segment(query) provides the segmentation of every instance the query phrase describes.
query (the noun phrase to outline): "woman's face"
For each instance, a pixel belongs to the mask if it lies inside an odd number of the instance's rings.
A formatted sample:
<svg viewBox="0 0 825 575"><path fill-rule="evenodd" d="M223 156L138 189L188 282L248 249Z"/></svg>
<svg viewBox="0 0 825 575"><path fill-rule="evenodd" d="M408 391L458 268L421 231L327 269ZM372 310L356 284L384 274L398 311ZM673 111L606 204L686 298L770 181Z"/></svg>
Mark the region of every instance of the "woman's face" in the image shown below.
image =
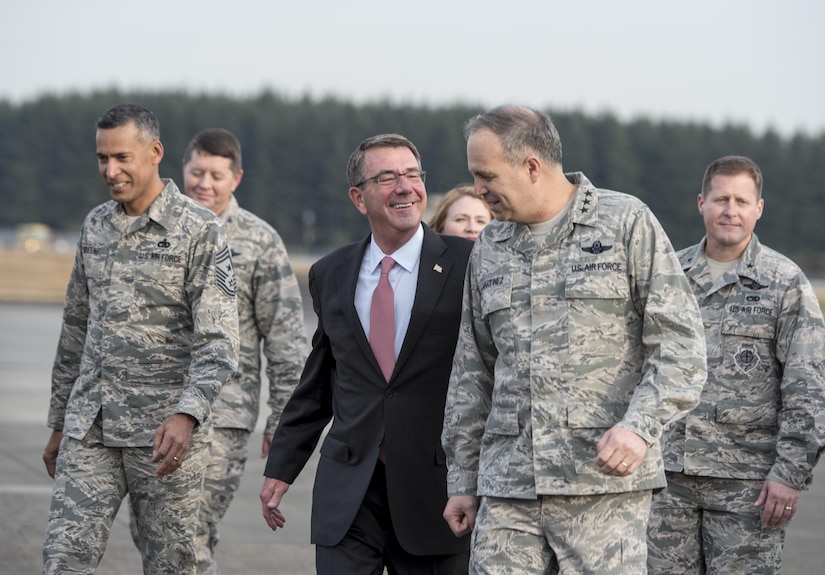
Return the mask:
<svg viewBox="0 0 825 575"><path fill-rule="evenodd" d="M483 227L490 221L490 210L482 199L464 194L449 207L445 220L442 233L463 237L475 240Z"/></svg>

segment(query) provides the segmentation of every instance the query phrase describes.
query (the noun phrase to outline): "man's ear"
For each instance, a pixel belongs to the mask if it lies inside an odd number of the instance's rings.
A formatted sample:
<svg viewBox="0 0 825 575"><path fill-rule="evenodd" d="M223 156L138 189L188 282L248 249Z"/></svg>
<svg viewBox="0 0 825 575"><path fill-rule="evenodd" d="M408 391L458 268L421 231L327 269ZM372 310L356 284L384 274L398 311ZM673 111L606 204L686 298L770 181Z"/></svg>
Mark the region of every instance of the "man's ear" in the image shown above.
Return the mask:
<svg viewBox="0 0 825 575"><path fill-rule="evenodd" d="M164 155L164 151L163 144L159 140L155 140L151 143L150 148L152 156L152 161L153 165L159 165L161 162Z"/></svg>
<svg viewBox="0 0 825 575"><path fill-rule="evenodd" d="M363 190L360 188L354 186L349 188L349 197L352 202L358 210L362 215L367 215L367 211L363 196Z"/></svg>
<svg viewBox="0 0 825 575"><path fill-rule="evenodd" d="M528 175L532 182L536 182L540 175L542 166L542 162L538 157L534 156L528 156L524 161L524 165L527 169Z"/></svg>
<svg viewBox="0 0 825 575"><path fill-rule="evenodd" d="M233 175L233 186L231 191L233 194L235 190L236 190L240 183L243 177L243 170L238 170L238 172Z"/></svg>

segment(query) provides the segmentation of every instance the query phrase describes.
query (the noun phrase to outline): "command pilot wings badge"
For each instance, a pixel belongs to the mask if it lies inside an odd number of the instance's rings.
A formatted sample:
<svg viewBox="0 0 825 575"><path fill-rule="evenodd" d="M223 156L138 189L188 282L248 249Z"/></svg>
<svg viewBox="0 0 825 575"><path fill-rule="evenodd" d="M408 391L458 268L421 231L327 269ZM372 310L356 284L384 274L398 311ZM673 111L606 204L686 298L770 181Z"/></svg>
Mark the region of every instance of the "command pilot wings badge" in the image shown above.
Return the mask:
<svg viewBox="0 0 825 575"><path fill-rule="evenodd" d="M604 245L599 241L594 241L591 246L582 246L581 249L586 252L597 255L612 249L613 245Z"/></svg>

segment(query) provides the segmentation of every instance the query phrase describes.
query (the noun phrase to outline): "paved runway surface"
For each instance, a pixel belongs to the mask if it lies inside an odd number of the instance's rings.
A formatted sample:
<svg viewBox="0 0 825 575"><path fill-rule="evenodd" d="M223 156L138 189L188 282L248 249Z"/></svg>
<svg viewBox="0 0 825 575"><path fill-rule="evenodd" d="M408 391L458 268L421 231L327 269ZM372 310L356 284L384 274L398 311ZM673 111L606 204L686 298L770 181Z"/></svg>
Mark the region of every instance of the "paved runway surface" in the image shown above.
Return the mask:
<svg viewBox="0 0 825 575"><path fill-rule="evenodd" d="M22 575L39 573L42 567L41 546L47 519L50 495L50 481L40 456L50 433L45 425L49 394L50 371L60 327L61 306L0 303L0 474L0 575ZM258 494L262 481L263 461L258 457L260 434L256 433L250 442L250 458L240 490L221 527L222 540L219 546L219 561L224 575L247 575L251 573L272 573L298 575L314 573L314 549L309 543L309 509L315 462L308 466L287 494L282 508L287 518L287 528L272 534L262 519ZM821 464L811 490L803 493L799 513L789 528L783 564L783 575L816 575L825 573L825 472ZM138 575L142 573L139 555L132 544L128 531L128 517L122 508L113 528L108 548L98 571L101 575Z"/></svg>

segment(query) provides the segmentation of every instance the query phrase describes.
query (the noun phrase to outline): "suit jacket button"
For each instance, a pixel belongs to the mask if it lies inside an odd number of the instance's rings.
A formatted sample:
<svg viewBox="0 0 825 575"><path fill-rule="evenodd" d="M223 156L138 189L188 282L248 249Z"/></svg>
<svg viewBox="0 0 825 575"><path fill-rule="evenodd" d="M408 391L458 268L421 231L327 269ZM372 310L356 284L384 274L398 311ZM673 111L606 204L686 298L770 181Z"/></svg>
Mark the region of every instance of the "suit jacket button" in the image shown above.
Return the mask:
<svg viewBox="0 0 825 575"><path fill-rule="evenodd" d="M387 389L385 392L385 397L388 398L388 399L393 397L393 393L391 390Z"/></svg>

